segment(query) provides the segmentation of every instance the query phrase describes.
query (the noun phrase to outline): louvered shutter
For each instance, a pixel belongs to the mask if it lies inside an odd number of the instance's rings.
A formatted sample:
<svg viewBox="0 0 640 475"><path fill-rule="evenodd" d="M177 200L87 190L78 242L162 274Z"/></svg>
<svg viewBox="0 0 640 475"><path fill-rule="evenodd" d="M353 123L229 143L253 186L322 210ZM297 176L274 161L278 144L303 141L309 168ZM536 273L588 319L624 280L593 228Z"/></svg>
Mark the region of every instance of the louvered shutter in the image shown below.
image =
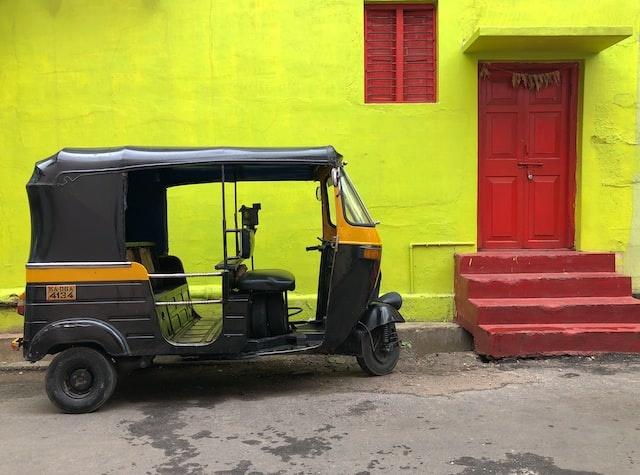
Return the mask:
<svg viewBox="0 0 640 475"><path fill-rule="evenodd" d="M366 47L366 72L365 76L366 86L366 102L394 102L396 95L396 11L392 9L386 9L370 8L367 4L366 13L365 39Z"/></svg>
<svg viewBox="0 0 640 475"><path fill-rule="evenodd" d="M436 93L435 22L435 14L433 5L424 4L420 5L397 4L389 5L365 5L365 102L435 102Z"/></svg>
<svg viewBox="0 0 640 475"><path fill-rule="evenodd" d="M403 48L404 54L403 63L403 102L435 102L435 48L433 8L412 9L408 8L403 10Z"/></svg>

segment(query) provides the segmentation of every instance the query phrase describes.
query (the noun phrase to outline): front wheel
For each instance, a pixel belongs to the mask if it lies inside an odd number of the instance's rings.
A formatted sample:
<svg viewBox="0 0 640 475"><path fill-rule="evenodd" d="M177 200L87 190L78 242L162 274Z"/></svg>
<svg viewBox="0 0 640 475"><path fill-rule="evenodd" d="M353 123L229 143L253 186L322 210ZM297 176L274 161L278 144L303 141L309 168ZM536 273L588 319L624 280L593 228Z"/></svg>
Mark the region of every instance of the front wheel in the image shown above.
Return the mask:
<svg viewBox="0 0 640 475"><path fill-rule="evenodd" d="M363 344L363 355L357 357L357 361L362 370L373 376L381 376L391 373L394 369L398 361L400 352L395 324L391 323L377 328L365 334L365 340Z"/></svg>
<svg viewBox="0 0 640 475"><path fill-rule="evenodd" d="M49 366L46 376L46 392L52 403L65 413L88 413L99 409L111 396L115 389L117 381L117 373L112 363L105 355L91 348L79 347L74 347L63 351L54 358Z"/></svg>

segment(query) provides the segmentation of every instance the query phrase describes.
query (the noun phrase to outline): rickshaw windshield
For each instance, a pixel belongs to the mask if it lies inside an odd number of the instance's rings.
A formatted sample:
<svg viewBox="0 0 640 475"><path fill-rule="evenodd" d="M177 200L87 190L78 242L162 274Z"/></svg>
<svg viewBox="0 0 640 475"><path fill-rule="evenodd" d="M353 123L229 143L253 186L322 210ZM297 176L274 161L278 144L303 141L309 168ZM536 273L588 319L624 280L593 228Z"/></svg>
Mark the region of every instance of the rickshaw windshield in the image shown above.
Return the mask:
<svg viewBox="0 0 640 475"><path fill-rule="evenodd" d="M374 226L375 223L357 192L346 171L342 168L340 176L340 188L344 209L345 218L350 224L358 226Z"/></svg>

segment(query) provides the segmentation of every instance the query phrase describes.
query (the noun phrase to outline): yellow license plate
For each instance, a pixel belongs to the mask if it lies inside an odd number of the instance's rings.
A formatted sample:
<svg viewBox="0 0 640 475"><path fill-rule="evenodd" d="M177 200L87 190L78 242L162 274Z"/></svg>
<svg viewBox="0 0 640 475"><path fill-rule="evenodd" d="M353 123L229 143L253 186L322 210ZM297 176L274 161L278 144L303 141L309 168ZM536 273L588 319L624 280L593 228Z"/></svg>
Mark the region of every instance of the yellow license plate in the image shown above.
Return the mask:
<svg viewBox="0 0 640 475"><path fill-rule="evenodd" d="M71 301L76 300L76 285L46 285L46 301Z"/></svg>

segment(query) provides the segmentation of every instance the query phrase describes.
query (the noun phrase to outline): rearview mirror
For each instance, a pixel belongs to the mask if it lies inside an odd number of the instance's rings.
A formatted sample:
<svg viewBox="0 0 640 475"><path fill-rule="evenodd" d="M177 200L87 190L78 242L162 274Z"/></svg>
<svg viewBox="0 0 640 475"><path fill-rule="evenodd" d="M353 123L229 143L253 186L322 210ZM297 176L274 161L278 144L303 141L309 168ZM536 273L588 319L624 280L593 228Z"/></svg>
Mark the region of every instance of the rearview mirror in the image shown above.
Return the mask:
<svg viewBox="0 0 640 475"><path fill-rule="evenodd" d="M339 184L339 179L340 175L339 170L338 168L333 168L331 172L331 177L333 186L337 188Z"/></svg>

